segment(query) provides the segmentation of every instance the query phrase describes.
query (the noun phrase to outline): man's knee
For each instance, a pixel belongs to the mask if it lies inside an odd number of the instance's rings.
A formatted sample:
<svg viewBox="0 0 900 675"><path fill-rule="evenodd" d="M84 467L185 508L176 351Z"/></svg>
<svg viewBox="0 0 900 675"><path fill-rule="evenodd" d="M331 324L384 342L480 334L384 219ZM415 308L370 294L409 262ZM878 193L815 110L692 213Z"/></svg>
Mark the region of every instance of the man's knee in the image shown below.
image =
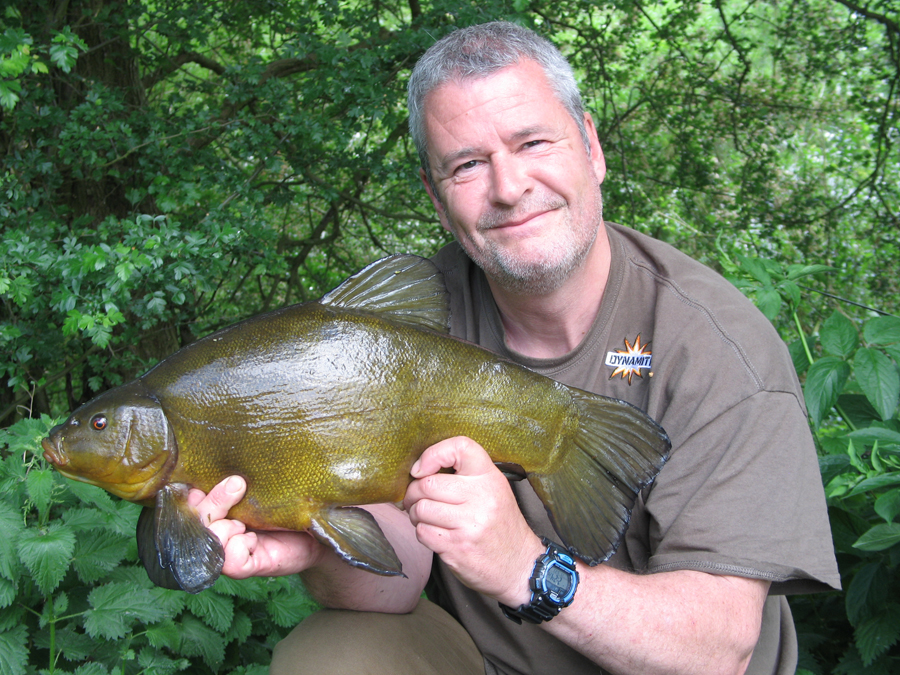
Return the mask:
<svg viewBox="0 0 900 675"><path fill-rule="evenodd" d="M426 600L422 600L412 613L403 615L337 610L323 610L308 617L276 646L269 675L295 675L303 673L327 674L392 675L484 675L483 659L468 634L448 613Z"/></svg>

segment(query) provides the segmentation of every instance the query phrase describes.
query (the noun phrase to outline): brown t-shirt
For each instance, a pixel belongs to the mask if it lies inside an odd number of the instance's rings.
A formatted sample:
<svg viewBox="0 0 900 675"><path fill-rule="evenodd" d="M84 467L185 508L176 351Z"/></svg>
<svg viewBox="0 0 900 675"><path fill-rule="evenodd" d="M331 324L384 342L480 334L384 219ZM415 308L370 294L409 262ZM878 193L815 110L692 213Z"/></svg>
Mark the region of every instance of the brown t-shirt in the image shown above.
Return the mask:
<svg viewBox="0 0 900 675"><path fill-rule="evenodd" d="M443 272L451 298L451 332L565 384L628 401L647 412L666 429L673 443L672 455L652 486L641 493L622 544L607 564L629 571L651 573L685 569L768 580L772 583L764 614L762 633L747 673L794 673L797 640L784 594L822 591L840 586L816 455L807 420L801 389L785 345L767 319L736 289L716 273L668 245L615 224L606 223L613 261L597 320L576 350L558 359L532 359L507 350L497 309L483 274L455 243L444 248L433 258ZM468 589L438 560L434 577L438 601L461 621L485 656L487 673L570 675L604 672L595 664L534 625L517 625L502 616L496 602ZM525 480L513 485L521 507L534 531L558 541L543 506Z"/></svg>

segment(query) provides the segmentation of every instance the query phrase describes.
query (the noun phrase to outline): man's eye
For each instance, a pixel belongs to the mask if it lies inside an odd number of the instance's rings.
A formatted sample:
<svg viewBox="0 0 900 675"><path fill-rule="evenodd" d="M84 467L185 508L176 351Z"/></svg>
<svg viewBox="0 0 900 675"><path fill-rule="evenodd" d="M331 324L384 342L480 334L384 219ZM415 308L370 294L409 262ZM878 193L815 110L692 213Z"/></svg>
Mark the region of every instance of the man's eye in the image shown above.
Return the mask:
<svg viewBox="0 0 900 675"><path fill-rule="evenodd" d="M457 171L462 171L474 168L477 164L477 160L471 160L462 164L457 167Z"/></svg>

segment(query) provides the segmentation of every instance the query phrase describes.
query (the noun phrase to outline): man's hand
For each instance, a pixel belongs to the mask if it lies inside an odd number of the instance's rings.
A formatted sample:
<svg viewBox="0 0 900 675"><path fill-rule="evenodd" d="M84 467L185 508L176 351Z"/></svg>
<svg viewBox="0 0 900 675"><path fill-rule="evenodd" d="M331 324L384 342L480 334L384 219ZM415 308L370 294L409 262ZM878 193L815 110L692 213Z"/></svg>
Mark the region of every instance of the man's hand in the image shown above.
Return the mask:
<svg viewBox="0 0 900 675"><path fill-rule="evenodd" d="M299 572L316 563L321 553L321 545L305 532L249 532L241 521L226 519L227 512L242 499L246 491L246 482L240 476L232 476L215 486L208 495L197 489L192 489L189 494L189 503L197 509L203 521L220 539L225 551L225 563L222 572L227 576L238 579L254 576L280 576Z"/></svg>
<svg viewBox="0 0 900 675"><path fill-rule="evenodd" d="M524 519L508 481L480 445L468 438L455 437L428 447L410 471L415 480L408 486L404 504L420 542L439 555L464 584L511 606L517 606L529 601L528 579L536 559L543 550L542 544ZM454 469L455 473L439 473L446 468Z"/></svg>

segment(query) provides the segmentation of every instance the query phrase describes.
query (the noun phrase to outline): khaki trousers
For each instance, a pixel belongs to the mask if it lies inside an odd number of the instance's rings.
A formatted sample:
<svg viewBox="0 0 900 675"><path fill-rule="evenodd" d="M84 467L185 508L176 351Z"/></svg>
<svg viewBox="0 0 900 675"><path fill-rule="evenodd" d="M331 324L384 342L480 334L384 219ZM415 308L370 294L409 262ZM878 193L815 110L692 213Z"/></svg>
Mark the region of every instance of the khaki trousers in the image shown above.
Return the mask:
<svg viewBox="0 0 900 675"><path fill-rule="evenodd" d="M388 614L339 610L321 610L309 616L275 647L269 675L299 675L305 673L323 675L485 675L483 658L468 634L456 620L438 606L423 598L414 611L408 614Z"/></svg>

